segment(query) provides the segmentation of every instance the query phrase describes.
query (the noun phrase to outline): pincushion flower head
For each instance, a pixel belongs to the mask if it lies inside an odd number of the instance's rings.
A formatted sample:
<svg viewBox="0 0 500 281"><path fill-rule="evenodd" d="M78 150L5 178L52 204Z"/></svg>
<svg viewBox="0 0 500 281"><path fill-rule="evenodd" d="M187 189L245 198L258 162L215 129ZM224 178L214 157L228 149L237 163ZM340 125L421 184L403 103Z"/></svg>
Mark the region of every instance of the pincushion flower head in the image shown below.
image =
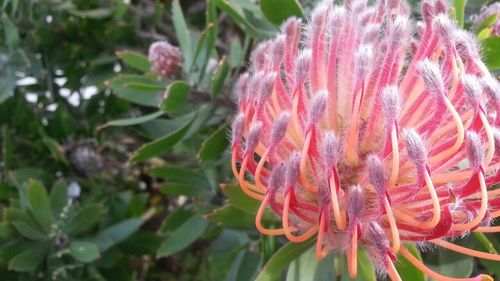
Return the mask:
<svg viewBox="0 0 500 281"><path fill-rule="evenodd" d="M474 37L458 27L450 18L444 1L423 1L421 8L422 23L411 19L407 2L395 0L376 1L372 6L365 0L345 1L344 6L334 6L331 1L324 2L314 9L310 20L304 23L296 17L285 21L278 36L257 46L251 57L251 68L240 77L236 87L238 113L232 126L232 169L242 189L249 196L262 202L256 217L256 227L265 235L284 235L294 243L316 238L316 257L321 259L330 252L346 255L350 277L357 275L357 249L366 248L374 265L393 280L401 280L394 265L400 254L425 273L436 280L493 280L485 275L464 279L449 278L433 271L409 253L406 244L434 244L463 254L499 261L499 256L454 245L450 240L475 232L498 232L500 228L489 225L500 215L500 190L493 187L498 181L500 132L497 128L500 120L500 88L481 60ZM266 228L261 221L266 207L282 220L280 228Z"/></svg>
<svg viewBox="0 0 500 281"><path fill-rule="evenodd" d="M162 77L167 78L174 76L181 71L182 63L182 54L180 50L166 41L158 41L151 44L149 48L148 54L148 58L152 65L151 70L161 75Z"/></svg>

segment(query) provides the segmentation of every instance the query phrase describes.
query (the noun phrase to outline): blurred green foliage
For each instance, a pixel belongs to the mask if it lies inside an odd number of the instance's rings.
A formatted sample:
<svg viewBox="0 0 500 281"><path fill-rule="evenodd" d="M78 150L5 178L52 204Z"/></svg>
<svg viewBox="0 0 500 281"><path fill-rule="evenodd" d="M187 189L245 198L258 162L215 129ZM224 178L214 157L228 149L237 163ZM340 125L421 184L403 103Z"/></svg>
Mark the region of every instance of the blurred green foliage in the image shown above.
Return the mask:
<svg viewBox="0 0 500 281"><path fill-rule="evenodd" d="M233 113L231 90L238 75L246 66L250 50L256 42L271 37L286 17L307 15L315 1L280 0L261 0L259 4L246 0L121 1L115 0L0 0L0 136L1 140L0 181L0 280L243 280L334 280L349 280L344 269L345 259L330 256L319 263L311 257L311 241L300 244L286 244L282 238L260 236L253 223L259 204L246 196L234 185L229 165L228 140L229 121ZM150 43L164 39L180 47L183 57L182 74L166 79L153 72L145 54ZM498 266L493 262L476 262L471 258L439 251L434 253L422 253L422 258L441 272L464 276L480 269L498 274ZM499 237L474 235L462 241L472 247L492 252L498 250ZM495 70L500 49L496 38L488 38L485 47L485 58ZM463 9L463 1L454 1L456 14L469 26L467 15L478 11L482 1L477 1ZM364 253L359 255L360 274L357 280L375 280L373 268ZM412 276L413 280L425 280L411 265L403 260L397 267L403 276ZM277 223L271 214L266 214L263 221L270 226ZM409 1L415 6L420 1Z"/></svg>

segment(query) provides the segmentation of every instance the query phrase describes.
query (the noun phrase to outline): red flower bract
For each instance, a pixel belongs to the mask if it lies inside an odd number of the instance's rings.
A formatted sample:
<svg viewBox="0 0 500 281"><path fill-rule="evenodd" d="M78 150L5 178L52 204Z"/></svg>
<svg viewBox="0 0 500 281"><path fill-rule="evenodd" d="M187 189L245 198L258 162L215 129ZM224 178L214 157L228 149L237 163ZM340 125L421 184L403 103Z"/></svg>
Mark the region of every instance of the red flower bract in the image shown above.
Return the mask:
<svg viewBox="0 0 500 281"><path fill-rule="evenodd" d="M500 121L500 88L481 60L474 37L456 26L447 14L447 8L442 1L423 1L422 6L423 23L414 24L410 18L408 5L403 1L394 0L378 1L375 6L369 6L366 0L348 1L342 6L334 6L327 0L314 9L310 21L304 25L295 17L283 23L282 32L275 39L261 43L253 52L250 69L240 77L236 87L238 114L234 119L232 141L232 169L244 192L249 196L262 202L256 218L256 227L263 233L269 235L285 235L291 242L301 242L316 236L316 256L321 259L330 251L346 254L351 278L357 274L357 249L364 246L369 252L373 263L393 280L401 280L393 262L401 254L426 274L438 280L493 280L485 275L464 279L449 278L432 271L409 253L404 243L430 243L465 254L499 261L499 256L472 250L450 243L446 239L463 236L471 232L498 232L500 228L489 226L492 220L500 215L500 191L491 187L498 182L500 132L496 127ZM282 221L282 228L269 229L262 225L261 219L265 208L270 208ZM412 27L418 27L418 34L413 35Z"/></svg>

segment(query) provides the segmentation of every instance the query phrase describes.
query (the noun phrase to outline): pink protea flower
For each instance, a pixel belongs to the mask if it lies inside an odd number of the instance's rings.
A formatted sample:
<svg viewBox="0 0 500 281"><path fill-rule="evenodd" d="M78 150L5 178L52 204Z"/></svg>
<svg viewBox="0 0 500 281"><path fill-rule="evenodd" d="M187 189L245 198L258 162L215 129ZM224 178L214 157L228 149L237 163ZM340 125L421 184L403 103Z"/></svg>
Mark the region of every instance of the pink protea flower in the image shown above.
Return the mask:
<svg viewBox="0 0 500 281"><path fill-rule="evenodd" d="M370 254L373 264L393 280L401 280L394 264L400 254L429 276L438 280L493 280L486 275L463 279L445 277L431 270L410 254L404 245L408 243L431 243L463 254L499 261L500 256L465 248L447 241L474 232L499 232L500 228L489 226L492 220L500 216L500 190L491 187L499 181L500 155L496 149L500 143L499 121L500 97L499 85L482 62L473 36L457 27L447 14L447 8L442 0L422 1L423 22L419 24L418 35L413 35L414 22L410 19L408 3L397 0L376 1L376 6L369 6L366 0L347 1L343 6L332 6L332 1L325 1L312 11L312 18L305 26L296 18L288 19L278 36L257 46L251 58L252 64L248 72L241 75L236 87L238 113L234 120L232 138L232 169L243 191L249 196L262 202L256 218L257 229L267 235L285 235L291 242L301 242L316 236L316 255L320 260L330 251L347 255L350 276L355 277L357 270L357 249L364 246ZM263 212L268 207L283 221L280 229L268 229L261 224Z"/></svg>
<svg viewBox="0 0 500 281"><path fill-rule="evenodd" d="M182 65L182 54L178 48L172 45L166 41L157 41L150 45L148 54L148 58L152 65L152 71L156 72L166 79L177 74L180 72Z"/></svg>

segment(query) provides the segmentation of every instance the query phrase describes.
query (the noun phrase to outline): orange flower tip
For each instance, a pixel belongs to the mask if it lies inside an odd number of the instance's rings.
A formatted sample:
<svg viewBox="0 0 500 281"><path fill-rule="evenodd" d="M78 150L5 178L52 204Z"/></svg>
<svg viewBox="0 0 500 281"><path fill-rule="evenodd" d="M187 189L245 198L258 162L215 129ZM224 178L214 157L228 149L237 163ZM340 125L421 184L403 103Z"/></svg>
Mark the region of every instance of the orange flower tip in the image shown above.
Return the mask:
<svg viewBox="0 0 500 281"><path fill-rule="evenodd" d="M421 6L422 16L425 22L429 24L430 24L431 21L434 13L434 9L432 4L428 1L423 1Z"/></svg>
<svg viewBox="0 0 500 281"><path fill-rule="evenodd" d="M234 91L236 95L238 103L242 104L246 103L248 95L250 77L248 73L243 73L239 78L235 85Z"/></svg>
<svg viewBox="0 0 500 281"><path fill-rule="evenodd" d="M477 276L480 277L480 281L492 281L494 280L491 276L482 274L482 275Z"/></svg>
<svg viewBox="0 0 500 281"><path fill-rule="evenodd" d="M257 45L255 49L252 53L250 57L251 64L256 68L254 69L262 69L263 67L266 63L268 50L270 45L270 42L266 41Z"/></svg>
<svg viewBox="0 0 500 281"><path fill-rule="evenodd" d="M467 151L469 160L471 164L472 168L473 171L477 171L482 164L484 160L485 155L483 148L483 143L480 136L476 133L472 131L467 131Z"/></svg>
<svg viewBox="0 0 500 281"><path fill-rule="evenodd" d="M497 108L499 107L500 103L500 85L498 81L490 76L485 76L482 80L483 85L485 90L489 97L494 103Z"/></svg>
<svg viewBox="0 0 500 281"><path fill-rule="evenodd" d="M425 59L418 63L418 69L421 75L425 85L426 89L432 94L436 96L441 96L444 92L444 84L440 69L438 64L428 59Z"/></svg>
<svg viewBox="0 0 500 281"><path fill-rule="evenodd" d="M283 111L277 121L274 122L273 127L271 132L269 146L274 146L278 144L285 136L290 118L290 113L286 111Z"/></svg>
<svg viewBox="0 0 500 281"><path fill-rule="evenodd" d="M366 79L366 76L372 67L373 55L373 47L370 45L367 44L359 46L355 53L355 62L356 66L355 73L355 81L361 81Z"/></svg>
<svg viewBox="0 0 500 281"><path fill-rule="evenodd" d="M341 6L338 6L334 8L332 14L330 18L329 26L332 28L338 28L342 23L346 17L347 13L346 9L345 8Z"/></svg>
<svg viewBox="0 0 500 281"><path fill-rule="evenodd" d="M348 191L348 204L347 209L349 220L349 224L350 232L356 231L357 225L363 214L365 209L365 203L364 199L363 190L359 185L351 185Z"/></svg>
<svg viewBox="0 0 500 281"><path fill-rule="evenodd" d="M472 75L468 74L466 74L462 76L462 84L464 89L464 93L465 95L468 99L471 104L475 107L479 106L481 93L483 92L482 86L477 76Z"/></svg>
<svg viewBox="0 0 500 281"><path fill-rule="evenodd" d="M424 165L427 159L427 153L422 139L418 133L414 129L410 128L403 131L404 139L406 143L406 147L408 152L408 154L411 160L415 165L420 166Z"/></svg>
<svg viewBox="0 0 500 281"><path fill-rule="evenodd" d="M232 128L232 144L233 146L237 144L241 139L243 134L244 124L244 115L243 113L239 113L234 119L233 121Z"/></svg>
<svg viewBox="0 0 500 281"><path fill-rule="evenodd" d="M286 36L282 34L276 37L276 38L273 42L272 56L273 68L275 69L279 69L281 61L282 61L284 53L286 42Z"/></svg>
<svg viewBox="0 0 500 281"><path fill-rule="evenodd" d="M309 70L312 58L312 53L311 49L303 49L305 50L301 50L296 60L294 72L293 72L295 80L296 83L300 83L306 79L309 73Z"/></svg>
<svg viewBox="0 0 500 281"><path fill-rule="evenodd" d="M285 165L286 169L285 176L285 188L289 188L295 186L295 185L298 181L300 177L300 169L301 153L297 151L293 153L292 154L289 159L286 163Z"/></svg>
<svg viewBox="0 0 500 281"><path fill-rule="evenodd" d="M295 37L298 33L300 30L301 19L299 18L294 17L290 17L282 24L281 29L283 33L287 36L287 38Z"/></svg>
<svg viewBox="0 0 500 281"><path fill-rule="evenodd" d="M315 96L310 107L310 109L308 117L308 127L312 127L316 125L320 120L326 108L328 95L328 91L319 91Z"/></svg>
<svg viewBox="0 0 500 281"><path fill-rule="evenodd" d="M320 150L321 155L323 164L327 173L331 173L331 171L337 163L339 155L339 146L338 139L334 131L325 131L322 135Z"/></svg>
<svg viewBox="0 0 500 281"><path fill-rule="evenodd" d="M399 104L398 95L399 95L397 87L393 85L389 86L387 86L382 92L382 108L386 119L387 119L388 123L391 122L396 119L399 113L400 107L399 109ZM388 124L391 125L393 124Z"/></svg>
<svg viewBox="0 0 500 281"><path fill-rule="evenodd" d="M367 163L368 175L370 183L376 188L377 194L379 198L384 198L387 187L387 177L385 169L379 157L371 153L367 158Z"/></svg>
<svg viewBox="0 0 500 281"><path fill-rule="evenodd" d="M438 14L443 14L447 12L448 10L447 6L443 0L439 0L435 2L435 13Z"/></svg>
<svg viewBox="0 0 500 281"><path fill-rule="evenodd" d="M403 43L401 39L405 37L408 33L409 27L410 25L408 24L409 20L408 17L404 16L397 16L392 23L393 24L392 35L391 33L392 38L394 41L392 42L396 42L400 44L404 44Z"/></svg>
<svg viewBox="0 0 500 281"><path fill-rule="evenodd" d="M274 168L271 174L269 182L267 188L268 188L268 192L274 192L282 185L285 172L285 167L283 163L282 163L275 168Z"/></svg>
<svg viewBox="0 0 500 281"><path fill-rule="evenodd" d="M259 138L261 133L262 127L263 126L261 121L257 121L250 126L250 129L246 140L245 155L249 155L249 154L254 152L257 147L259 143Z"/></svg>
<svg viewBox="0 0 500 281"><path fill-rule="evenodd" d="M272 94L272 90L274 86L276 78L276 73L274 72L270 72L272 73L266 73L263 78L259 83L258 85L260 85L259 94L257 100L257 109L261 109Z"/></svg>
<svg viewBox="0 0 500 281"><path fill-rule="evenodd" d="M440 14L437 14L433 22L434 27L438 34L443 38L446 43L451 43L453 36L453 31L456 30L447 14L443 13L438 13Z"/></svg>
<svg viewBox="0 0 500 281"><path fill-rule="evenodd" d="M496 127L493 127L493 134L496 148L500 148L500 129ZM500 153L500 149L496 149L496 154L498 155Z"/></svg>

